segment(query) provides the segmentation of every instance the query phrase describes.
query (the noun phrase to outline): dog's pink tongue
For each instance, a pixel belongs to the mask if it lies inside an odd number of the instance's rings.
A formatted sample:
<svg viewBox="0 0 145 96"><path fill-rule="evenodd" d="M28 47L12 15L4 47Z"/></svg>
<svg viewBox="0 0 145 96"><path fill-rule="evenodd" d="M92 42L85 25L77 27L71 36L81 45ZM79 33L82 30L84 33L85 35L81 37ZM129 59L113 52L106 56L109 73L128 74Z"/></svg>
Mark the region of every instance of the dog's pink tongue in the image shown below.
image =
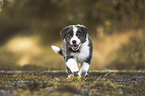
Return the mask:
<svg viewBox="0 0 145 96"><path fill-rule="evenodd" d="M78 47L77 46L73 46L73 49L77 49Z"/></svg>

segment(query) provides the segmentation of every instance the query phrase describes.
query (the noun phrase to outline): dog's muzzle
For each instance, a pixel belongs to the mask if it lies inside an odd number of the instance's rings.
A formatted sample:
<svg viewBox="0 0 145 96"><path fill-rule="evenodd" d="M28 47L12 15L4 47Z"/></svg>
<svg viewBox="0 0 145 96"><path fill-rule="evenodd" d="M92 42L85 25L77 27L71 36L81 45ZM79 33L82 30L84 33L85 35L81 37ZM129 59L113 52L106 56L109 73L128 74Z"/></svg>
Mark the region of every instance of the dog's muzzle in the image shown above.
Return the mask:
<svg viewBox="0 0 145 96"><path fill-rule="evenodd" d="M72 47L71 47L73 51L78 51L80 47L80 43L79 45L72 45Z"/></svg>

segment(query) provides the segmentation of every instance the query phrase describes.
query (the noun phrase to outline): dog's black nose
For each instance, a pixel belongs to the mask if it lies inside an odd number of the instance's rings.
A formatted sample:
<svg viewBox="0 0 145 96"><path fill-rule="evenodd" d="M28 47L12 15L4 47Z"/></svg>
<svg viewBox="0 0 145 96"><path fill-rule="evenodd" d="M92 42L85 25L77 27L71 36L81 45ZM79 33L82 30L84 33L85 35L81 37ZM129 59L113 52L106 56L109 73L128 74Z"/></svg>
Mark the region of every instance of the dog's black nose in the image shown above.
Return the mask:
<svg viewBox="0 0 145 96"><path fill-rule="evenodd" d="M72 43L75 44L76 44L76 40L73 40Z"/></svg>

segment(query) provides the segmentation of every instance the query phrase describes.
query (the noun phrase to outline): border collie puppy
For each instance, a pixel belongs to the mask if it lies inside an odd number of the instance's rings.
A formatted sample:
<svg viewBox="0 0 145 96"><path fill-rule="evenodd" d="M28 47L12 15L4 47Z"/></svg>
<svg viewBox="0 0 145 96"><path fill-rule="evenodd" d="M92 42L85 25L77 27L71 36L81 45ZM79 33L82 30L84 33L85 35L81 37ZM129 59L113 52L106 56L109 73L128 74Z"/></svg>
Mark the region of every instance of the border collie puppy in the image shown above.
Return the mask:
<svg viewBox="0 0 145 96"><path fill-rule="evenodd" d="M64 59L66 66L66 70L68 74L68 79L71 76L78 76L82 77L80 76L87 77L88 75L88 73L87 73L89 69L92 56L92 52L93 48L92 43L87 33L88 31L88 30L85 26L81 25L77 24L79 25L71 25L64 28L60 33L62 37L63 41L62 49L61 49L56 46L51 46L54 52L59 54L63 56L64 58ZM82 64L81 65L81 67L79 71L78 63Z"/></svg>

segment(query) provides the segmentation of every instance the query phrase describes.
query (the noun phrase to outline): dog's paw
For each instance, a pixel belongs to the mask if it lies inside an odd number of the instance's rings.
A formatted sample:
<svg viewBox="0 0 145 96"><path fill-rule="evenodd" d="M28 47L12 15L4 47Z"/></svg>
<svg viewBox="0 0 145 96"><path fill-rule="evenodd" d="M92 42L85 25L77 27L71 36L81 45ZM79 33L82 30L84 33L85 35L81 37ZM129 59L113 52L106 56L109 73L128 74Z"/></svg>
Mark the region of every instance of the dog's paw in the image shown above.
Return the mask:
<svg viewBox="0 0 145 96"><path fill-rule="evenodd" d="M85 78L89 77L89 75L88 73L84 76Z"/></svg>
<svg viewBox="0 0 145 96"><path fill-rule="evenodd" d="M68 78L78 77L79 75L78 76L78 71L74 72L73 73L73 74L68 75L68 77L66 78L70 79Z"/></svg>
<svg viewBox="0 0 145 96"><path fill-rule="evenodd" d="M78 71L77 71L72 74L76 77L78 76Z"/></svg>
<svg viewBox="0 0 145 96"><path fill-rule="evenodd" d="M78 76L80 77L84 77L85 78L89 77L89 74L87 73L80 73L79 71Z"/></svg>
<svg viewBox="0 0 145 96"><path fill-rule="evenodd" d="M71 75L68 75L67 79L73 78L74 76L74 74L69 74Z"/></svg>

